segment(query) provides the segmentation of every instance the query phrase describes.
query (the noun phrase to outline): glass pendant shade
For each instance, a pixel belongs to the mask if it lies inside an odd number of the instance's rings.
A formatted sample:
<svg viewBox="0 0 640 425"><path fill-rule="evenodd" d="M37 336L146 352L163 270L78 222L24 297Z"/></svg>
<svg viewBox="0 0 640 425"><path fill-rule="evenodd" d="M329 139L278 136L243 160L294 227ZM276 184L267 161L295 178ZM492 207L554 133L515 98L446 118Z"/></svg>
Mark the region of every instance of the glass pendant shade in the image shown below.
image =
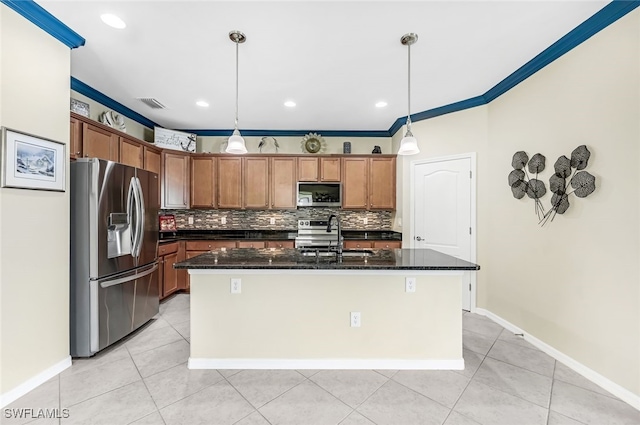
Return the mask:
<svg viewBox="0 0 640 425"><path fill-rule="evenodd" d="M238 129L236 128L233 133L228 140L227 146L225 152L233 154L243 154L247 153L245 142L240 133Z"/></svg>
<svg viewBox="0 0 640 425"><path fill-rule="evenodd" d="M418 154L420 151L418 147L417 140L411 133L406 134L401 141L399 149L397 155L411 155Z"/></svg>

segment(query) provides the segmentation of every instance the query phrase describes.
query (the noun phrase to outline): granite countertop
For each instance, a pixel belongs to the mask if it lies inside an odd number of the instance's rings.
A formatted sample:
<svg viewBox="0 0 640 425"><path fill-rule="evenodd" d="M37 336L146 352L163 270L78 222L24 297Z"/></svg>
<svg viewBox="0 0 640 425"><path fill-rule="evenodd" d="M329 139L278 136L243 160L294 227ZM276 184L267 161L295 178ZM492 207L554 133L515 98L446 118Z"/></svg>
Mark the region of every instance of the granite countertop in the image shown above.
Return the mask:
<svg viewBox="0 0 640 425"><path fill-rule="evenodd" d="M176 269L261 269L265 270L280 269L291 270L302 269L335 270L441 270L472 271L479 270L481 266L429 249L366 250L371 254L367 257L359 256L344 256L341 262L332 257L323 257L303 256L301 250L288 248L282 249L261 249L245 248L241 249L217 250L208 252L179 263L173 264Z"/></svg>
<svg viewBox="0 0 640 425"><path fill-rule="evenodd" d="M232 239L237 240L241 239L252 240L294 240L297 236L297 229L285 229L283 230L180 230L173 232L160 232L160 242L167 242L179 240L227 240ZM377 230L369 230L365 231L359 230L343 230L342 235L344 240L402 240L402 233L385 230L381 231Z"/></svg>

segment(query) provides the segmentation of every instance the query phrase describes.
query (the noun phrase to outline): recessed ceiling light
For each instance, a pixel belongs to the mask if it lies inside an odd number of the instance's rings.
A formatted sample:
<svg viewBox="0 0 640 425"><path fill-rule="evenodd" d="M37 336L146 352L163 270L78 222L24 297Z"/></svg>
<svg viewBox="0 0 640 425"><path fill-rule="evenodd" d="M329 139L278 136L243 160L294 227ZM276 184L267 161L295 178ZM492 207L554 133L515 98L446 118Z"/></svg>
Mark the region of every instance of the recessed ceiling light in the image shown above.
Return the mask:
<svg viewBox="0 0 640 425"><path fill-rule="evenodd" d="M287 101L283 104L287 107L290 107L291 108L296 106L296 103L293 101Z"/></svg>
<svg viewBox="0 0 640 425"><path fill-rule="evenodd" d="M209 103L205 101L201 100L200 100L196 102L196 105L202 107L209 107Z"/></svg>
<svg viewBox="0 0 640 425"><path fill-rule="evenodd" d="M386 107L388 105L387 102L383 101L380 101L375 104L376 107L381 108Z"/></svg>
<svg viewBox="0 0 640 425"><path fill-rule="evenodd" d="M125 22L117 16L113 14L107 14L109 13L105 14L102 14L101 17L102 21L106 24L114 28L119 29L124 29L126 26Z"/></svg>

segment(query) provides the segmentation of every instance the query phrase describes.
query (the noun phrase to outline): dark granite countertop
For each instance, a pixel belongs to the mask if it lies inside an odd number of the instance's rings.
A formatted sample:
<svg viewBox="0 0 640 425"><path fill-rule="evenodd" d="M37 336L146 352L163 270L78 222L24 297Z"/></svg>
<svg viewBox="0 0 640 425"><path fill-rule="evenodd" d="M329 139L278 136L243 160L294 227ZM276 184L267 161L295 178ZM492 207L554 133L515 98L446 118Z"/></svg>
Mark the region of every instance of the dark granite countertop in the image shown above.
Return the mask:
<svg viewBox="0 0 640 425"><path fill-rule="evenodd" d="M251 240L294 240L297 236L297 229L285 229L283 230L181 230L173 232L160 232L160 242L174 241L179 240L227 240L231 239L238 240L242 239ZM342 230L343 240L402 240L402 233L390 231L382 231Z"/></svg>
<svg viewBox="0 0 640 425"><path fill-rule="evenodd" d="M471 271L479 270L481 266L429 249L368 250L371 256L344 256L341 262L332 257L323 257L303 256L301 250L295 249L260 249L246 248L242 249L215 250L173 265L178 269L256 269L271 270L275 269L294 270L306 269L329 270L438 270Z"/></svg>

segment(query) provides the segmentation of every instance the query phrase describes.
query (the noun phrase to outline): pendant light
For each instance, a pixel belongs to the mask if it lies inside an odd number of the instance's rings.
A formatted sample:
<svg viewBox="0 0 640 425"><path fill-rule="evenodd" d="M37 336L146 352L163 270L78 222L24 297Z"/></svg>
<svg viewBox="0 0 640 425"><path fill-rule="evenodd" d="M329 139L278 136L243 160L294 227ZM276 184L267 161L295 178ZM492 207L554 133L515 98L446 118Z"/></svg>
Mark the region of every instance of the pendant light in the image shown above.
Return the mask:
<svg viewBox="0 0 640 425"><path fill-rule="evenodd" d="M236 30L229 33L229 37L236 45L236 100L235 121L235 125L233 133L228 140L225 152L235 154L243 154L247 153L245 142L240 133L238 127L238 47L240 43L244 43L246 40L246 36L241 32Z"/></svg>
<svg viewBox="0 0 640 425"><path fill-rule="evenodd" d="M412 44L416 43L418 39L418 35L414 33L409 33L401 36L401 44L408 46L408 111L406 125L407 128L404 136L400 143L400 146L398 151L398 155L411 155L418 154L420 151L418 147L417 140L413 135L411 131L410 103L411 61L410 49Z"/></svg>

